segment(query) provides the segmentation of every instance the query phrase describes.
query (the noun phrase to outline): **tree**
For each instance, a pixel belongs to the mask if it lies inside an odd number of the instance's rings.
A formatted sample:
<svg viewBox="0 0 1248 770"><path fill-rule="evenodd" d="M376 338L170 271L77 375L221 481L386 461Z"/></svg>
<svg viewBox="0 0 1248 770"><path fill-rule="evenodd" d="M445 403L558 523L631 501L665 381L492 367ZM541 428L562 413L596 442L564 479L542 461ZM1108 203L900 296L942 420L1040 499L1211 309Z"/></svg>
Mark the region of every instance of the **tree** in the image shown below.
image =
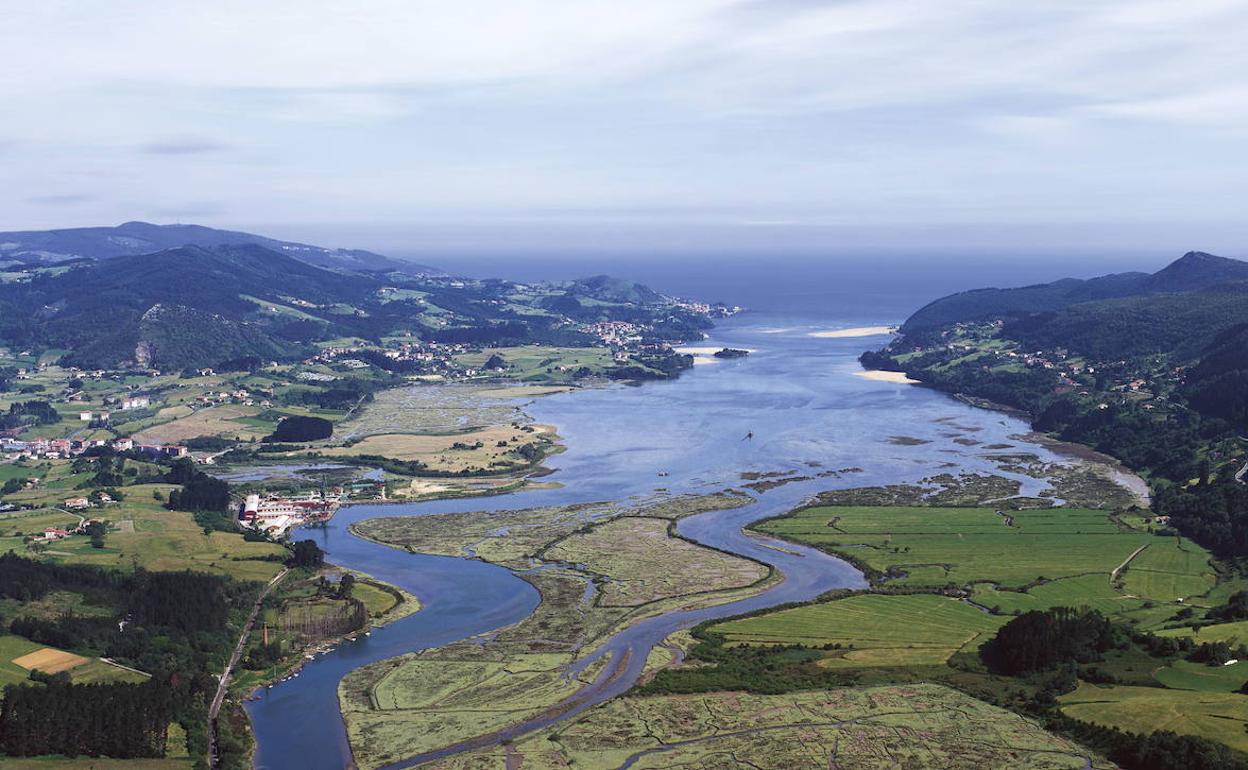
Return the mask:
<svg viewBox="0 0 1248 770"><path fill-rule="evenodd" d="M315 541L309 539L295 542L292 547L292 554L288 562L292 567L314 569L320 568L324 561L324 553Z"/></svg>
<svg viewBox="0 0 1248 770"><path fill-rule="evenodd" d="M1031 611L1018 616L1001 628L996 637L981 647L980 656L994 672L1015 675L1047 670L1066 663L1086 663L1100 659L1101 653L1125 644L1120 631L1098 611L1059 607L1044 611Z"/></svg>
<svg viewBox="0 0 1248 770"><path fill-rule="evenodd" d="M352 594L353 587L356 581L354 575L350 573L344 574L339 582L337 593L337 598L342 599L350 599Z"/></svg>
<svg viewBox="0 0 1248 770"><path fill-rule="evenodd" d="M323 418L307 416L291 416L282 418L273 434L265 438L264 442L306 442L329 438L333 433L333 425L330 421Z"/></svg>
<svg viewBox="0 0 1248 770"><path fill-rule="evenodd" d="M91 521L86 524L83 531L90 539L92 547L98 549L102 549L105 544L105 538L107 531L107 526L104 522L96 521Z"/></svg>

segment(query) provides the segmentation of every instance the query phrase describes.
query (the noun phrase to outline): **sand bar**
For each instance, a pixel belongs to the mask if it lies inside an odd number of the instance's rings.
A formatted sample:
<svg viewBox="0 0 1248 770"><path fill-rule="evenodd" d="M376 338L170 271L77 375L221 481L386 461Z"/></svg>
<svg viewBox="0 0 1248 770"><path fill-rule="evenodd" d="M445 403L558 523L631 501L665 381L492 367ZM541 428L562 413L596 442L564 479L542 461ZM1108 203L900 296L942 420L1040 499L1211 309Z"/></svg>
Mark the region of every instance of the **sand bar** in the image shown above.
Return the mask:
<svg viewBox="0 0 1248 770"><path fill-rule="evenodd" d="M681 346L673 348L674 352L685 354L697 355L713 355L721 350L730 349L740 349L745 350L749 353L757 352L753 349L735 348L728 348L724 346Z"/></svg>
<svg viewBox="0 0 1248 770"><path fill-rule="evenodd" d="M808 333L808 336L820 338L850 338L883 335L895 333L897 327L893 326L870 326L866 327L857 327L842 329L820 331Z"/></svg>
<svg viewBox="0 0 1248 770"><path fill-rule="evenodd" d="M865 370L853 372L855 375L869 380L899 384L918 384L922 381L907 377L903 372L888 371L880 370Z"/></svg>

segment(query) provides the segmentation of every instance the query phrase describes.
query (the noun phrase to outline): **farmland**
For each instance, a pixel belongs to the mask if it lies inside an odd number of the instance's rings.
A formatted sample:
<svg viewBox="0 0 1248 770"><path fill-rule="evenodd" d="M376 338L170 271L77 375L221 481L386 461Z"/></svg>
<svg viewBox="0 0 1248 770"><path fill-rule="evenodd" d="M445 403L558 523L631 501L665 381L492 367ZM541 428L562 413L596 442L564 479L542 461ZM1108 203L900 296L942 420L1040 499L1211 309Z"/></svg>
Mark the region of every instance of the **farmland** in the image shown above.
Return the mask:
<svg viewBox="0 0 1248 770"><path fill-rule="evenodd" d="M956 508L909 506L817 506L754 525L761 532L810 544L855 560L875 571L877 583L906 587L969 587L975 602L1006 614L1056 606L1092 606L1106 613L1134 617L1147 602L1177 606L1177 601L1208 593L1218 582L1207 552L1187 539L1161 537L1133 527L1103 510L1061 508L1001 512L991 508Z"/></svg>
<svg viewBox="0 0 1248 770"><path fill-rule="evenodd" d="M145 677L96 659L92 659L46 646L14 635L0 634L0 685L28 683L32 668L50 674L67 671L74 683L117 682L141 682Z"/></svg>
<svg viewBox="0 0 1248 770"><path fill-rule="evenodd" d="M481 471L504 473L529 466L531 462L518 452L532 451L534 459L539 459L551 450L555 430L550 426L512 425L496 425L460 433L427 435L407 434L373 434L347 447L336 447L319 450L319 455L330 458L373 455L405 461L419 462L431 472L453 474ZM526 445L533 449L522 450Z"/></svg>
<svg viewBox="0 0 1248 770"><path fill-rule="evenodd" d="M48 545L40 557L66 562L129 570L140 567L156 571L197 570L244 580L266 581L279 571L287 551L278 544L245 541L240 533L217 531L205 532L190 513L166 510L156 496L166 497L173 486L164 484L142 484L122 487L124 500L90 513L110 523L102 548L94 547L87 537L70 537ZM49 508L0 518L0 534L39 532L51 522L76 525L79 517ZM66 490L55 488L54 481L41 489L20 493L24 502L55 504L68 494ZM27 554L28 548L20 537L0 538L0 549Z"/></svg>
<svg viewBox="0 0 1248 770"><path fill-rule="evenodd" d="M1062 712L1074 718L1131 732L1148 733L1157 730L1168 730L1182 734L1196 735L1220 742L1242 751L1248 751L1248 698L1236 693L1181 690L1130 686L1102 686L1081 682L1077 690L1060 698Z"/></svg>
<svg viewBox="0 0 1248 770"><path fill-rule="evenodd" d="M481 369L494 354L498 356L508 365L504 370L489 372L493 375L526 382L568 382L579 370L583 376L602 375L615 365L610 349L597 347L573 348L556 348L541 346L521 346L496 348L459 355L455 359L458 364L466 368Z"/></svg>
<svg viewBox="0 0 1248 770"><path fill-rule="evenodd" d="M438 770L466 770L503 765L548 768L581 768L588 770L737 767L833 767L849 770L889 767L1008 768L1043 770L1113 767L1084 748L1047 733L1029 721L937 684L828 690L780 695L725 692L683 696L626 697L601 705L573 721L543 730L505 747L483 750L431 763Z"/></svg>
<svg viewBox="0 0 1248 770"><path fill-rule="evenodd" d="M836 647L819 663L832 667L863 667L943 664L957 651L974 649L993 634L1005 621L1004 617L992 616L956 599L928 594L886 596L866 594L716 624L712 629L733 644L802 644L813 647Z"/></svg>

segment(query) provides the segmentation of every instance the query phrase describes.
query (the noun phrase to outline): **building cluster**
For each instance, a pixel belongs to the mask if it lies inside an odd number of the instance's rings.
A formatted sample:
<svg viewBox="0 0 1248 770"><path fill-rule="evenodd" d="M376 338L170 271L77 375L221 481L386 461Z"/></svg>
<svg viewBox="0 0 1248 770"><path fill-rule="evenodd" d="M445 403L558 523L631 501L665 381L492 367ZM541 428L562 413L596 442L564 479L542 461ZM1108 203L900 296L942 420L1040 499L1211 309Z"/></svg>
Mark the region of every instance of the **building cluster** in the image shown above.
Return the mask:
<svg viewBox="0 0 1248 770"><path fill-rule="evenodd" d="M245 389L240 388L232 391L209 392L196 397L194 402L199 406L213 406L227 404L233 404L249 406L260 406L264 408L272 407L272 403L268 398L264 398Z"/></svg>
<svg viewBox="0 0 1248 770"><path fill-rule="evenodd" d="M280 536L292 527L314 521L328 519L339 506L338 496L313 492L300 497L284 497L273 495L262 497L258 494L248 494L239 509L238 519L241 526L267 533L276 537Z"/></svg>
<svg viewBox="0 0 1248 770"><path fill-rule="evenodd" d="M50 542L62 540L72 535L81 535L88 534L88 528L92 525L103 523L98 519L83 519L74 529L68 530L56 527L49 527L44 529L41 533L30 538L37 542Z"/></svg>
<svg viewBox="0 0 1248 770"><path fill-rule="evenodd" d="M59 459L75 457L91 449L101 447L109 447L119 452L137 451L152 458L164 457L177 458L189 455L187 447L180 445L136 444L131 438L105 439L35 439L27 441L7 438L0 441L0 450L6 460L31 459Z"/></svg>
<svg viewBox="0 0 1248 770"><path fill-rule="evenodd" d="M634 323L622 321L603 321L584 325L582 330L596 337L604 343L610 346L625 347L639 343L642 338L642 327Z"/></svg>

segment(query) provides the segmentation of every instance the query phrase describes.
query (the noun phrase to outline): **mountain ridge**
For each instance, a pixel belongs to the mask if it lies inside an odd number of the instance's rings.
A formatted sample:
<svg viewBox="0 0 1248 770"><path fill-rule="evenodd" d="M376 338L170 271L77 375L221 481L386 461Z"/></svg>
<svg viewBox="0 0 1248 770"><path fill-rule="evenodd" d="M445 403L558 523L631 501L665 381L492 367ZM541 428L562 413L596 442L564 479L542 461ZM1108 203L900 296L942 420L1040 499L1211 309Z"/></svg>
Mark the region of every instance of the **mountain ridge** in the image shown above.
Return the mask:
<svg viewBox="0 0 1248 770"><path fill-rule="evenodd" d="M0 261L10 260L23 264L52 264L82 259L100 260L154 253L183 246L213 247L248 244L264 246L309 264L332 269L368 272L397 272L413 275L441 275L440 269L357 249L333 249L292 241L286 241L241 231L225 230L194 224L173 224L161 225L134 220L114 226L0 232Z"/></svg>
<svg viewBox="0 0 1248 770"><path fill-rule="evenodd" d="M1047 312L1054 312L1082 303L1142 296L1196 291L1235 281L1248 281L1248 262L1196 251L1191 251L1154 273L1132 272L1110 274L1087 279L1065 278L1051 282L1013 288L986 288L957 293L932 301L912 314L901 327L902 333L920 333L933 330L952 322L982 320L1001 317L1018 317Z"/></svg>

